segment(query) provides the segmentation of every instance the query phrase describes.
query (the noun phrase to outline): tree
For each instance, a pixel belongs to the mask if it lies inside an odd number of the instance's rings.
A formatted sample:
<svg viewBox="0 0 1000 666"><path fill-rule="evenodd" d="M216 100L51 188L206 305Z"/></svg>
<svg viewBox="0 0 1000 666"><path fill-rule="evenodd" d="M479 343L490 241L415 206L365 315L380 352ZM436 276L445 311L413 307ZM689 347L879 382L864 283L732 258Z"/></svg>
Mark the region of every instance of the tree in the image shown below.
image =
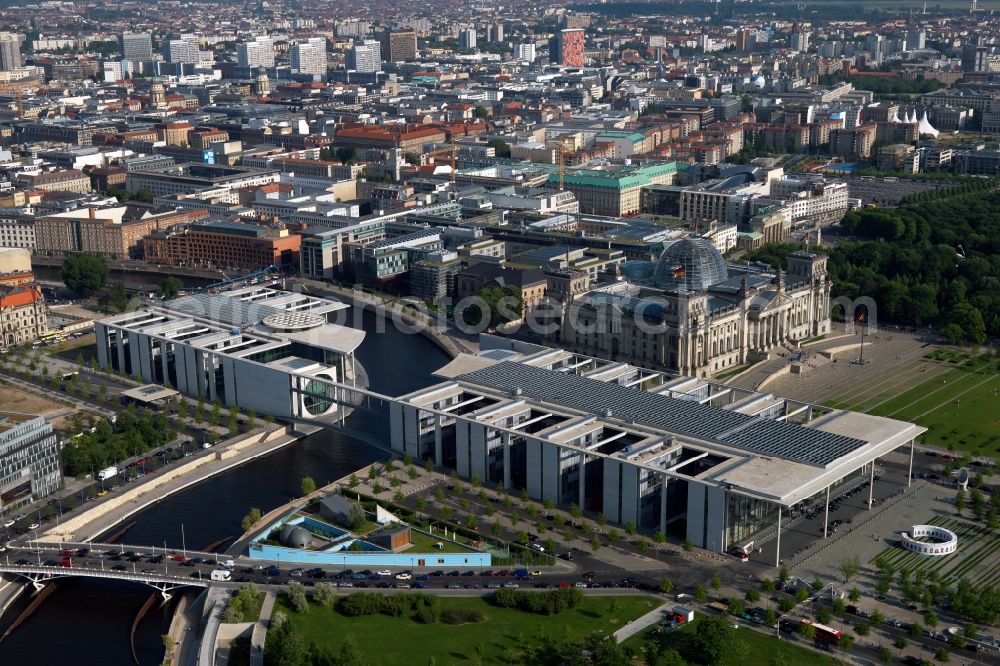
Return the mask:
<svg viewBox="0 0 1000 666"><path fill-rule="evenodd" d="M853 587L849 593L849 598L852 602L856 602L860 599L861 595L860 591L857 587Z"/></svg>
<svg viewBox="0 0 1000 666"><path fill-rule="evenodd" d="M176 298L183 287L183 283L177 278L173 276L166 276L161 282L159 290L158 289L160 297L164 300L170 300Z"/></svg>
<svg viewBox="0 0 1000 666"><path fill-rule="evenodd" d="M704 616L696 626L695 631L688 644L685 656L690 660L692 655L697 655L697 663L712 665L721 664L734 648L735 636L731 622L725 618L714 616Z"/></svg>
<svg viewBox="0 0 1000 666"><path fill-rule="evenodd" d="M710 586L714 591L718 591L721 587L721 580L720 575L716 573L711 576L710 582Z"/></svg>
<svg viewBox="0 0 1000 666"><path fill-rule="evenodd" d="M858 555L843 559L839 566L840 572L843 574L845 583L849 582L860 572L860 561Z"/></svg>
<svg viewBox="0 0 1000 666"><path fill-rule="evenodd" d="M935 653L935 660L941 663L948 663L950 660L950 655L946 648L942 647L938 647Z"/></svg>
<svg viewBox="0 0 1000 666"><path fill-rule="evenodd" d="M347 519L348 527L353 530L357 530L361 528L365 525L366 518L364 510L361 504L353 501L349 510Z"/></svg>
<svg viewBox="0 0 1000 666"><path fill-rule="evenodd" d="M693 597L697 603L705 603L707 600L707 591L704 586L698 585L695 589L693 593Z"/></svg>
<svg viewBox="0 0 1000 666"><path fill-rule="evenodd" d="M168 634L163 634L161 637L165 652L165 661L173 660L172 659L176 645L175 639Z"/></svg>
<svg viewBox="0 0 1000 666"><path fill-rule="evenodd" d="M598 553L602 545L600 539L595 535L591 541L591 548L594 553Z"/></svg>
<svg viewBox="0 0 1000 666"><path fill-rule="evenodd" d="M924 620L927 627L935 628L938 624L938 618L936 614L933 610L927 610L924 615Z"/></svg>
<svg viewBox="0 0 1000 666"><path fill-rule="evenodd" d="M894 647L898 650L901 656L902 651L910 644L906 637L902 636L896 636L893 642Z"/></svg>
<svg viewBox="0 0 1000 666"><path fill-rule="evenodd" d="M744 607L741 599L734 597L729 599L727 605L727 609L729 613L734 615L738 615L743 612Z"/></svg>
<svg viewBox="0 0 1000 666"><path fill-rule="evenodd" d="M96 255L83 253L71 253L64 257L60 273L62 280L67 287L85 297L89 297L102 291L105 287L108 281L109 272L107 262L101 257Z"/></svg>
<svg viewBox="0 0 1000 666"><path fill-rule="evenodd" d="M689 538L685 538L682 544L682 549L686 552L691 552L693 549L693 541Z"/></svg>
<svg viewBox="0 0 1000 666"><path fill-rule="evenodd" d="M749 588L745 593L744 597L749 604L757 604L760 599L760 594L757 590L753 588Z"/></svg>
<svg viewBox="0 0 1000 666"><path fill-rule="evenodd" d="M308 611L308 603L304 587L301 583L293 582L288 585L287 593L291 606L295 612L301 614Z"/></svg>
<svg viewBox="0 0 1000 666"><path fill-rule="evenodd" d="M798 632L801 637L805 640L810 641L814 640L816 636L816 631L815 626L809 623L804 622L800 624Z"/></svg>
<svg viewBox="0 0 1000 666"><path fill-rule="evenodd" d="M309 495L316 491L316 484L312 477L306 476L302 478L300 486L301 494L305 496Z"/></svg>
<svg viewBox="0 0 1000 666"><path fill-rule="evenodd" d="M262 518L262 514L260 508L252 507L249 512L249 513L244 516L241 524L244 532L248 531Z"/></svg>
<svg viewBox="0 0 1000 666"><path fill-rule="evenodd" d="M861 622L854 626L853 631L859 636L863 637L869 634L870 629L869 625L865 622Z"/></svg>
<svg viewBox="0 0 1000 666"><path fill-rule="evenodd" d="M660 592L665 594L669 594L673 591L674 587L673 583L670 579L666 578L661 578L659 582L659 588Z"/></svg>
<svg viewBox="0 0 1000 666"><path fill-rule="evenodd" d="M653 540L657 548L658 553L662 545L666 542L666 538L662 530L658 530L653 536Z"/></svg>
<svg viewBox="0 0 1000 666"><path fill-rule="evenodd" d="M511 154L510 145L501 139L495 139L488 142L487 146L495 148L495 156L499 158L510 158Z"/></svg>
<svg viewBox="0 0 1000 666"><path fill-rule="evenodd" d="M787 567L784 565L782 565L779 571L779 579L783 584L788 582L790 578L790 574Z"/></svg>
<svg viewBox="0 0 1000 666"><path fill-rule="evenodd" d="M843 615L846 610L846 605L842 599L838 597L833 602L833 613L838 616Z"/></svg>

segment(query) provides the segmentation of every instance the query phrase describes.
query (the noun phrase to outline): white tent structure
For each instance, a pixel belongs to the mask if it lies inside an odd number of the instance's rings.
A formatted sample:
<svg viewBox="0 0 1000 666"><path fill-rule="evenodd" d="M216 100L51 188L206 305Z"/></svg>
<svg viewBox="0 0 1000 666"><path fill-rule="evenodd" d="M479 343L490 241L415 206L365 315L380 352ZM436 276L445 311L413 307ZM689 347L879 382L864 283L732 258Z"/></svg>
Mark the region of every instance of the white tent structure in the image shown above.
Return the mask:
<svg viewBox="0 0 1000 666"><path fill-rule="evenodd" d="M919 121L919 131L920 135L927 134L937 137L939 133L929 122L926 110L925 109Z"/></svg>

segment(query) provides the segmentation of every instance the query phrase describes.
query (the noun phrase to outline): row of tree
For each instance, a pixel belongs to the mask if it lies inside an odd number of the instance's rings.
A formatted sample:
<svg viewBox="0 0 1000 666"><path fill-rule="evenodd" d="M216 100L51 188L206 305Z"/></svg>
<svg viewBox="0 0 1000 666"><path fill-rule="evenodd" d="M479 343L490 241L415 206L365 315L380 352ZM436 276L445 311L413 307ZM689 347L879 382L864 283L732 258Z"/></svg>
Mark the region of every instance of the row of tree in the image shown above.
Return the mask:
<svg viewBox="0 0 1000 666"><path fill-rule="evenodd" d="M1000 192L989 190L990 182L955 187L908 202L895 209L865 209L848 213L841 223L842 228L858 240L842 243L830 249L828 266L833 282L833 297L871 297L876 301L878 321L915 326L938 325L951 342L981 344L988 335L1000 335ZM751 259L784 266L786 255L798 247L787 244L770 244L747 256Z"/></svg>

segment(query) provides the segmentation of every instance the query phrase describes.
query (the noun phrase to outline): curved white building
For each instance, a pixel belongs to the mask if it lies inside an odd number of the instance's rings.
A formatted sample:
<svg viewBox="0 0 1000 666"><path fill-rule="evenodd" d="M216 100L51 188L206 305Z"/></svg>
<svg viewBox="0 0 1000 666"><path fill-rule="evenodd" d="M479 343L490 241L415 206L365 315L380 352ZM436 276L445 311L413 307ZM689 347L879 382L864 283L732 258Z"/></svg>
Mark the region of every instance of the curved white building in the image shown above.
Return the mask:
<svg viewBox="0 0 1000 666"><path fill-rule="evenodd" d="M903 532L901 543L902 547L912 552L927 556L942 556L952 554L957 551L958 541L957 535L952 531L942 527L933 525L914 525L909 533Z"/></svg>

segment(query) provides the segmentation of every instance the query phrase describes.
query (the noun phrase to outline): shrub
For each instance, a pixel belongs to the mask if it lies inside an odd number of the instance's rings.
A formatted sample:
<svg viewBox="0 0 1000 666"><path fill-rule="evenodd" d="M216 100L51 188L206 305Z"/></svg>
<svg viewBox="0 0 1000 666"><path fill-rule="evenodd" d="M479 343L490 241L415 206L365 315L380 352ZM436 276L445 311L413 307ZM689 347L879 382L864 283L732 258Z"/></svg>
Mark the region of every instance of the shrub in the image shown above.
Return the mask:
<svg viewBox="0 0 1000 666"><path fill-rule="evenodd" d="M462 624L472 624L485 621L486 617L481 611L470 609L449 609L441 612L440 617L441 621L447 624L459 625Z"/></svg>
<svg viewBox="0 0 1000 666"><path fill-rule="evenodd" d="M495 591L492 597L493 603L502 608L517 608L526 612L550 615L557 614L580 605L584 597L582 592L575 588L551 590L543 593L525 592L513 589L503 588Z"/></svg>

